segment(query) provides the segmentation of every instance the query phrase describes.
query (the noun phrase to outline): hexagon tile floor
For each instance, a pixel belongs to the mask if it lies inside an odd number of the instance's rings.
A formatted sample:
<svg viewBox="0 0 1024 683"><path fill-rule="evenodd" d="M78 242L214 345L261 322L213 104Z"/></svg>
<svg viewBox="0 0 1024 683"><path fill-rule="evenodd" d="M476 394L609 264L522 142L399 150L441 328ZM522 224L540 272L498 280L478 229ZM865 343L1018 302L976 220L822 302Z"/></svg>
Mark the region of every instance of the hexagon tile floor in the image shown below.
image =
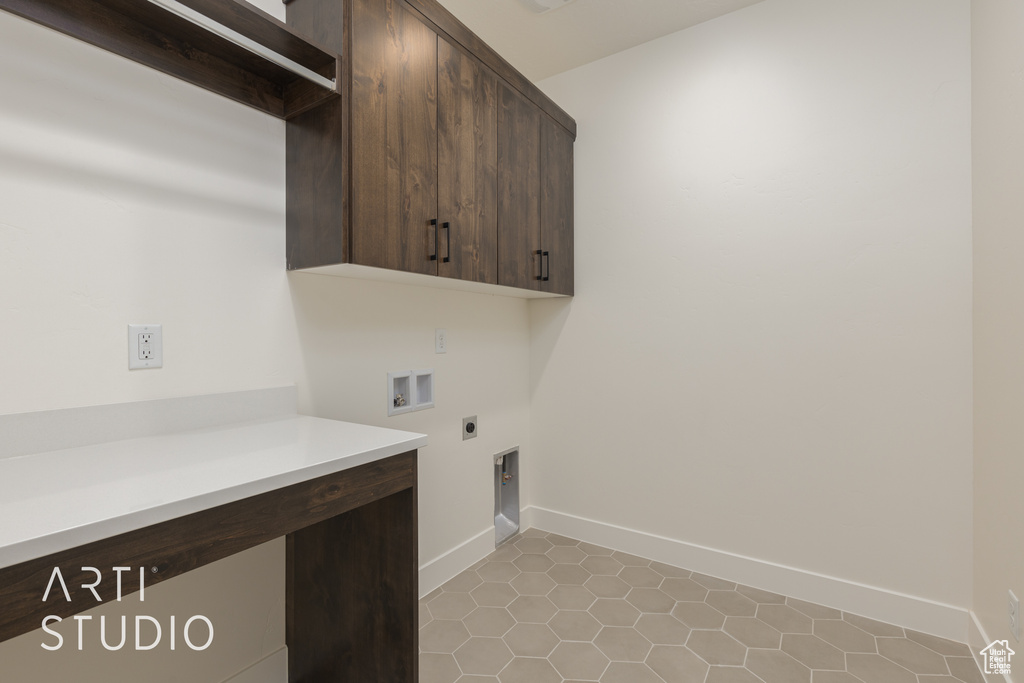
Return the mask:
<svg viewBox="0 0 1024 683"><path fill-rule="evenodd" d="M420 683L570 683L581 680L608 683L984 683L968 646L562 537L531 528L420 601Z"/></svg>

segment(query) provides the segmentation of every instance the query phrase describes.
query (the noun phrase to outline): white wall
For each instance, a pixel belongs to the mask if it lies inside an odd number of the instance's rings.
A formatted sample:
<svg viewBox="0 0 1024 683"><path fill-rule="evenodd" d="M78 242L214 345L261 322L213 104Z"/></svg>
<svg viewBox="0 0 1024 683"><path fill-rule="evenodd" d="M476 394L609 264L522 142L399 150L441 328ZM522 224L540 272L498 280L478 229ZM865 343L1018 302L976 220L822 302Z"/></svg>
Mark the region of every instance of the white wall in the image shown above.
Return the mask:
<svg viewBox="0 0 1024 683"><path fill-rule="evenodd" d="M539 508L836 578L838 587L859 584L951 606L943 630L964 636L971 591L971 294L970 19L968 0L771 0L544 81L541 86L579 121L576 149L576 299L531 302L532 436L538 464L532 500Z"/></svg>
<svg viewBox="0 0 1024 683"><path fill-rule="evenodd" d="M532 455L529 449L529 324L525 300L318 275L295 273L289 276L307 378L300 386L300 402L316 415L427 433L430 443L419 452L420 563L426 566L463 543L476 539L463 553L441 561L428 576L421 573L421 592L425 594L493 549L493 454L521 445L524 472L530 471ZM387 418L387 372L427 369L435 370L435 408ZM462 441L462 418L473 415L479 418L478 437ZM434 354L435 328L446 328L448 339L447 354Z"/></svg>
<svg viewBox="0 0 1024 683"><path fill-rule="evenodd" d="M0 414L289 385L300 376L298 341L284 261L284 124L270 117L24 21L0 11L0 170ZM105 653L94 635L81 654L68 645L59 654L43 651L40 631L0 644L3 679L15 683L66 678L112 682L145 680L170 681L180 676L217 682L283 647L283 543L254 550L150 590L145 605L120 612L167 618L208 612L217 629L214 648L200 654ZM127 326L129 321L164 325L165 356L162 370L127 371ZM246 335L246 343L231 343L238 335Z"/></svg>
<svg viewBox="0 0 1024 683"><path fill-rule="evenodd" d="M421 562L440 558L436 577L490 543L490 453L521 444L527 504L964 607L970 600L970 197L967 4L965 0L770 1L550 80L543 85L577 120L577 297L573 301L533 302L284 273L284 124L269 117L0 12L0 330L0 414L298 383L304 412L428 432L431 440L421 459ZM204 600L221 613L216 666L193 668L190 680L220 680L281 646L280 591L246 588L280 584L281 549L270 545L257 563L242 556L211 568ZM389 420L384 416L386 371L433 366L437 371L438 408ZM157 372L125 370L126 322L165 324L165 367ZM73 657L51 670L114 683L139 679L127 660L92 670ZM5 670L34 671L41 651L32 635L0 645ZM153 601L173 605L198 597L188 580L153 588ZM480 415L480 438L460 441L461 416ZM250 332L227 358L219 352L225 330ZM162 659L146 680L171 681L178 663ZM449 331L449 354L432 354L434 327ZM245 593L264 598L238 610ZM276 1L258 4L280 15Z"/></svg>
<svg viewBox="0 0 1024 683"><path fill-rule="evenodd" d="M528 459L528 321L525 301L285 272L284 122L0 12L0 306L0 414L298 384L301 412L426 432L430 442L420 459L420 559L428 567L424 588L469 565L494 545L490 454L519 443ZM0 669L5 683L71 678L109 683L180 680L221 681L283 646L283 543L274 543L149 589L145 613L165 619L201 604L217 625L215 645L201 657L165 652L150 658L41 650L41 631L0 644ZM431 411L386 418L386 372L425 367L436 368L437 407ZM165 350L162 370L128 372L126 358L128 322L163 323ZM461 418L479 414L480 437L461 442ZM434 328L448 328L449 352L434 355ZM258 4L280 16L280 3L263 0Z"/></svg>
<svg viewBox="0 0 1024 683"><path fill-rule="evenodd" d="M988 641L1009 638L1012 648L1021 651L1008 629L1007 590L1024 599L1024 555L1019 531L1024 520L1024 433L1020 416L1024 410L1024 325L1020 311L1024 310L1024 233L1020 230L1024 215L1021 161L1024 156L1021 122L1024 118L1024 88L1020 77L1024 69L1024 6L1009 0L976 0L972 3L974 128L974 259L975 283L974 306L975 475L974 490L974 611Z"/></svg>

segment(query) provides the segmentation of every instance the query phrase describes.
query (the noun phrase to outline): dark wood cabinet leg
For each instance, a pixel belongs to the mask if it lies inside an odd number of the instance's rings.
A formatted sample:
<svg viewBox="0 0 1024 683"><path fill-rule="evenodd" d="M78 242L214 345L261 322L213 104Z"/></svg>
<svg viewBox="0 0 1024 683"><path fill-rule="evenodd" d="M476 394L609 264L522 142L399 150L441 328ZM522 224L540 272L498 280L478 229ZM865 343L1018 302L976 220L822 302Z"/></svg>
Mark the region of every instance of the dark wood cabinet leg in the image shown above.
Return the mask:
<svg viewBox="0 0 1024 683"><path fill-rule="evenodd" d="M287 535L287 635L290 683L363 682L416 683L418 679L418 608L416 495L413 487Z"/></svg>

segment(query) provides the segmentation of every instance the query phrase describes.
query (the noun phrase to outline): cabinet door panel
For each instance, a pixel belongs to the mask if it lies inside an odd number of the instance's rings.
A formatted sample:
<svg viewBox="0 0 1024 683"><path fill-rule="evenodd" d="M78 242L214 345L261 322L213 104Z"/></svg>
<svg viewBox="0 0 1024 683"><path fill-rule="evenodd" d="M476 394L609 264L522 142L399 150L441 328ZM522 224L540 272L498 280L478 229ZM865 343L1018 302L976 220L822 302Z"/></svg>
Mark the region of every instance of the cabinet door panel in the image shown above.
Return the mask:
<svg viewBox="0 0 1024 683"><path fill-rule="evenodd" d="M441 38L438 43L438 219L450 227L442 232L441 248L443 257L450 254L450 261L438 263L438 275L486 283L497 283L497 80L493 72Z"/></svg>
<svg viewBox="0 0 1024 683"><path fill-rule="evenodd" d="M542 282L544 290L559 294L572 295L574 282L573 226L574 210L573 140L565 129L547 116L543 116L541 124L541 224L543 248L548 254L545 258L545 275L549 279Z"/></svg>
<svg viewBox="0 0 1024 683"><path fill-rule="evenodd" d="M517 92L502 84L499 89L498 152L498 236L499 284L528 289L540 289L540 256L536 253L541 250L540 192L540 111Z"/></svg>
<svg viewBox="0 0 1024 683"><path fill-rule="evenodd" d="M352 55L352 261L359 264L436 275L436 262L430 258L435 252L435 228L430 224L437 214L437 35L398 0L354 0Z"/></svg>

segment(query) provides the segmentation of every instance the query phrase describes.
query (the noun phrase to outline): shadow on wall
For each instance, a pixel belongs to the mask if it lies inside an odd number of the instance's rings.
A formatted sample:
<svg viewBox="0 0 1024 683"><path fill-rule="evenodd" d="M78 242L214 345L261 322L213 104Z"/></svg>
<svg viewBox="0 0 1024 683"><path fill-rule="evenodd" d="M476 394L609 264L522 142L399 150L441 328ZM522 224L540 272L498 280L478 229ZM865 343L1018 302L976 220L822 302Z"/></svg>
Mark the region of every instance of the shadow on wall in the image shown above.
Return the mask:
<svg viewBox="0 0 1024 683"><path fill-rule="evenodd" d="M141 176L128 170L122 173L64 159L47 159L19 154L10 150L0 148L0 173L6 165L22 179L32 178L42 184L53 186L60 185L70 190L91 189L112 199L116 204L116 198L131 197L140 204L164 207L169 210L193 213L203 217L220 216L235 222L244 221L261 226L280 220L281 211L278 205L269 202L262 206L252 200L252 196L237 196L234 200L225 194L216 183L204 184L204 189L199 188L193 177L174 187L164 177L148 182Z"/></svg>
<svg viewBox="0 0 1024 683"><path fill-rule="evenodd" d="M28 22L5 14L0 15L0 80L11 95L0 108L0 172L49 186L58 186L99 195L129 211L141 204L262 224L279 221L282 213L284 123L262 113ZM280 164L266 163L280 157Z"/></svg>
<svg viewBox="0 0 1024 683"><path fill-rule="evenodd" d="M556 299L535 299L530 302L529 311L531 340L530 357L530 392L531 400L550 362L559 339L572 311L574 298L560 298Z"/></svg>

